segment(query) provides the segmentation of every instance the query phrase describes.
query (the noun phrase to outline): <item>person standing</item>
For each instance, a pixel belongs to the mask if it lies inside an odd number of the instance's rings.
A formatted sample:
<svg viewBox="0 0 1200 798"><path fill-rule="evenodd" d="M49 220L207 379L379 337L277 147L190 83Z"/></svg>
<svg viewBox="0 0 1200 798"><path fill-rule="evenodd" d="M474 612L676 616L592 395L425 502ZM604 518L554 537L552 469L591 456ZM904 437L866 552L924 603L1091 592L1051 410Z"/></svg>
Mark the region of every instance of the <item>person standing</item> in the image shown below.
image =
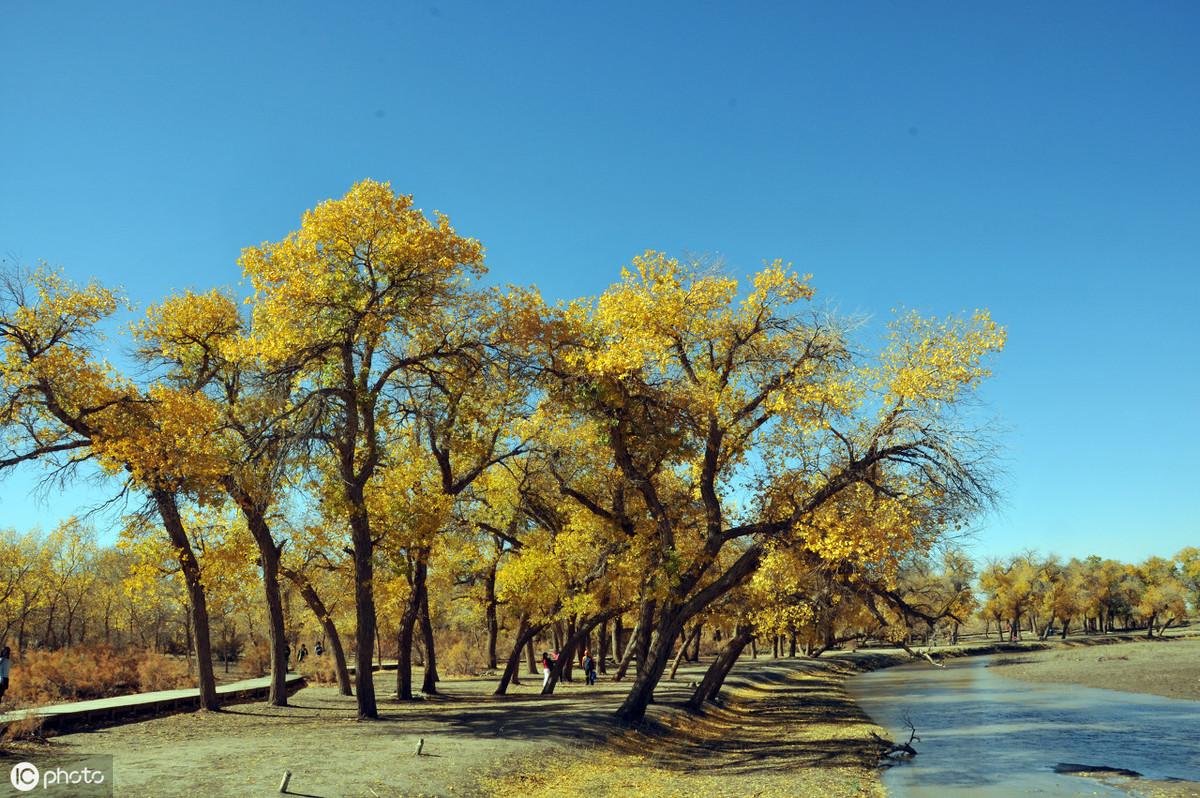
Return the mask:
<svg viewBox="0 0 1200 798"><path fill-rule="evenodd" d="M585 648L582 664L585 674L585 683L590 686L595 684L596 680L596 663L589 650Z"/></svg>
<svg viewBox="0 0 1200 798"><path fill-rule="evenodd" d="M298 662L302 663L308 655L308 651L307 647L305 643L301 643L298 656Z"/></svg>
<svg viewBox="0 0 1200 798"><path fill-rule="evenodd" d="M11 666L11 653L8 645L4 645L0 650L0 701L2 701L9 685L9 678Z"/></svg>
<svg viewBox="0 0 1200 798"><path fill-rule="evenodd" d="M549 652L543 652L542 659L543 685L543 690L548 685L550 677L551 667L551 660Z"/></svg>

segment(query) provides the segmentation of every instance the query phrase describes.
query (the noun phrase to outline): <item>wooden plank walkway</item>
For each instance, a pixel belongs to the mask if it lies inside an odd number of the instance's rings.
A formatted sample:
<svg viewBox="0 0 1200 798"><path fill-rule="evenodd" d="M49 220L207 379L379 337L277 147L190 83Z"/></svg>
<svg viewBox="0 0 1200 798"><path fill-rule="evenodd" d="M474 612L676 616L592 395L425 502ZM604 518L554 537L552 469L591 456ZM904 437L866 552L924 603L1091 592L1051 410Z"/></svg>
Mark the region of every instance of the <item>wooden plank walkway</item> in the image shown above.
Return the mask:
<svg viewBox="0 0 1200 798"><path fill-rule="evenodd" d="M5 728L8 724L36 717L41 718L43 730L63 731L75 728L107 726L199 708L199 688L185 688L135 694L16 710L0 714L0 728ZM265 700L269 694L270 676L217 685L217 693L222 705ZM305 685L304 677L297 673L289 673L286 678L288 694L292 694ZM375 672L397 669L397 662L372 665ZM348 669L352 677L356 668L351 665Z"/></svg>
<svg viewBox="0 0 1200 798"><path fill-rule="evenodd" d="M32 717L41 718L43 729L62 731L69 728L101 726L199 708L199 688L185 688L127 695L16 710L0 715L0 727ZM263 700L269 695L270 676L234 682L217 686L217 693L223 705ZM288 673L286 681L289 696L305 684L304 677L296 673Z"/></svg>

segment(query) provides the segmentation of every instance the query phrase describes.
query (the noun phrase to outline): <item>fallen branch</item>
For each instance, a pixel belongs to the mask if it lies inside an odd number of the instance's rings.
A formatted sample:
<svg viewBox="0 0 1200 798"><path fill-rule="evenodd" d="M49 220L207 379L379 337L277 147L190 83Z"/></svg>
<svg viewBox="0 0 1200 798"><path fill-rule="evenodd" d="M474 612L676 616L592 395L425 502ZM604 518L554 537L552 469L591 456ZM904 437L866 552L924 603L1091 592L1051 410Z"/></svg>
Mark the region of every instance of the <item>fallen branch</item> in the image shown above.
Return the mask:
<svg viewBox="0 0 1200 798"><path fill-rule="evenodd" d="M915 741L920 742L921 738L917 735L915 726L906 712L904 716L905 725L910 731L910 736L907 742L897 743L887 739L872 731L871 736L882 746L881 756L899 759L910 759L918 754L917 750L910 744Z"/></svg>
<svg viewBox="0 0 1200 798"><path fill-rule="evenodd" d="M899 644L902 649L915 659L924 658L936 667L943 668L945 667L944 663L935 660L928 651L920 653L916 652L905 643L901 641Z"/></svg>

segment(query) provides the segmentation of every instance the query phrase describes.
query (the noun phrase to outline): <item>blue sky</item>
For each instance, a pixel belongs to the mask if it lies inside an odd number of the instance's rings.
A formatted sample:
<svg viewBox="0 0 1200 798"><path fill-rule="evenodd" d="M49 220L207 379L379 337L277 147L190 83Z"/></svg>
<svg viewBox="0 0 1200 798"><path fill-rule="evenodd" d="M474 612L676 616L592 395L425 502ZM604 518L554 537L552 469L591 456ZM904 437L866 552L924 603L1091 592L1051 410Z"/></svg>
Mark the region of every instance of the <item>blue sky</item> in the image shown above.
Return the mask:
<svg viewBox="0 0 1200 798"><path fill-rule="evenodd" d="M366 177L387 180L485 243L493 282L535 283L551 299L599 292L633 255L647 248L722 255L737 274L779 256L812 274L822 300L883 322L897 305L940 314L988 307L1010 330L1010 343L984 396L1006 428L1005 507L980 523L973 550L982 556L1025 549L1137 559L1200 543L1197 505L1200 387L1194 305L1200 285L1200 8L1193 3L873 3L859 4L741 3L73 3L0 1L0 255L21 262L50 261L82 280L95 275L144 305L172 289L237 283L239 249L291 231L303 210ZM97 494L80 489L39 502L27 498L33 471L0 482L0 526L50 525Z"/></svg>

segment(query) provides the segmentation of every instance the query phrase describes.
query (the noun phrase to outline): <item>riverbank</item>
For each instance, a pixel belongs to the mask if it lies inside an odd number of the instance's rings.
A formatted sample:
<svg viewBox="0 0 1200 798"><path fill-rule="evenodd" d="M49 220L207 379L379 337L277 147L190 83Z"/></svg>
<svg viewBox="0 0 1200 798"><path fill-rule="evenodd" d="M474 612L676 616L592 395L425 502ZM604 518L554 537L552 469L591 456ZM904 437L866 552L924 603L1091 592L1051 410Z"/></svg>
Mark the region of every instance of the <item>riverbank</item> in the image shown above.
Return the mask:
<svg viewBox="0 0 1200 798"><path fill-rule="evenodd" d="M1182 637L1140 642L1125 642L1102 646L1073 645L1069 642L1050 649L1003 657L991 663L990 667L1000 668L1003 676L1032 682L1073 684L1184 699L1200 700L1200 637Z"/></svg>
<svg viewBox="0 0 1200 798"><path fill-rule="evenodd" d="M601 746L554 761L533 757L482 778L483 794L497 798L524 796L569 783L572 792L600 797L637 795L641 798L688 796L814 796L883 798L885 793L878 776L879 747L871 732L882 732L846 694L845 679L863 671L909 660L890 654L854 654L813 660L750 660L739 663L722 692L722 702L695 716L663 705L653 708L643 729L618 731Z"/></svg>
<svg viewBox="0 0 1200 798"><path fill-rule="evenodd" d="M886 794L880 779L880 746L873 733L888 735L849 697L845 681L857 674L921 660L893 650L867 650L812 659L740 660L728 679L721 703L699 715L686 714L662 699L674 686L667 682L656 692L663 703L651 709L645 729L616 731L604 744L551 761L535 755L482 778L483 794L497 798L516 798L570 783L572 790L600 798L636 794L641 798L688 796L867 796L883 798ZM1029 651L1046 644L1032 643L977 643L933 650L939 659Z"/></svg>
<svg viewBox="0 0 1200 798"><path fill-rule="evenodd" d="M829 655L816 660L741 660L730 676L721 705L695 717L664 705L652 708L645 729L618 731L596 746L566 751L553 760L536 754L485 775L480 782L483 794L497 798L516 798L568 784L581 793L599 797L636 794L641 798L676 796L886 796L881 780L879 747L871 733L884 733L848 695L845 681L856 674L918 661L904 653L888 650ZM1133 663L1145 673L1167 674L1184 661L1200 639L1179 639L1147 644L1121 637L1101 637L1079 641L981 642L932 650L936 660L986 656L1008 657L1019 664L1073 654L1083 663L1103 657L1106 662ZM1106 775L1101 780L1132 795L1159 798L1200 798L1196 783L1152 780ZM1181 646L1159 672L1139 650L1144 647L1162 651L1172 645ZM659 700L676 688L664 683Z"/></svg>

